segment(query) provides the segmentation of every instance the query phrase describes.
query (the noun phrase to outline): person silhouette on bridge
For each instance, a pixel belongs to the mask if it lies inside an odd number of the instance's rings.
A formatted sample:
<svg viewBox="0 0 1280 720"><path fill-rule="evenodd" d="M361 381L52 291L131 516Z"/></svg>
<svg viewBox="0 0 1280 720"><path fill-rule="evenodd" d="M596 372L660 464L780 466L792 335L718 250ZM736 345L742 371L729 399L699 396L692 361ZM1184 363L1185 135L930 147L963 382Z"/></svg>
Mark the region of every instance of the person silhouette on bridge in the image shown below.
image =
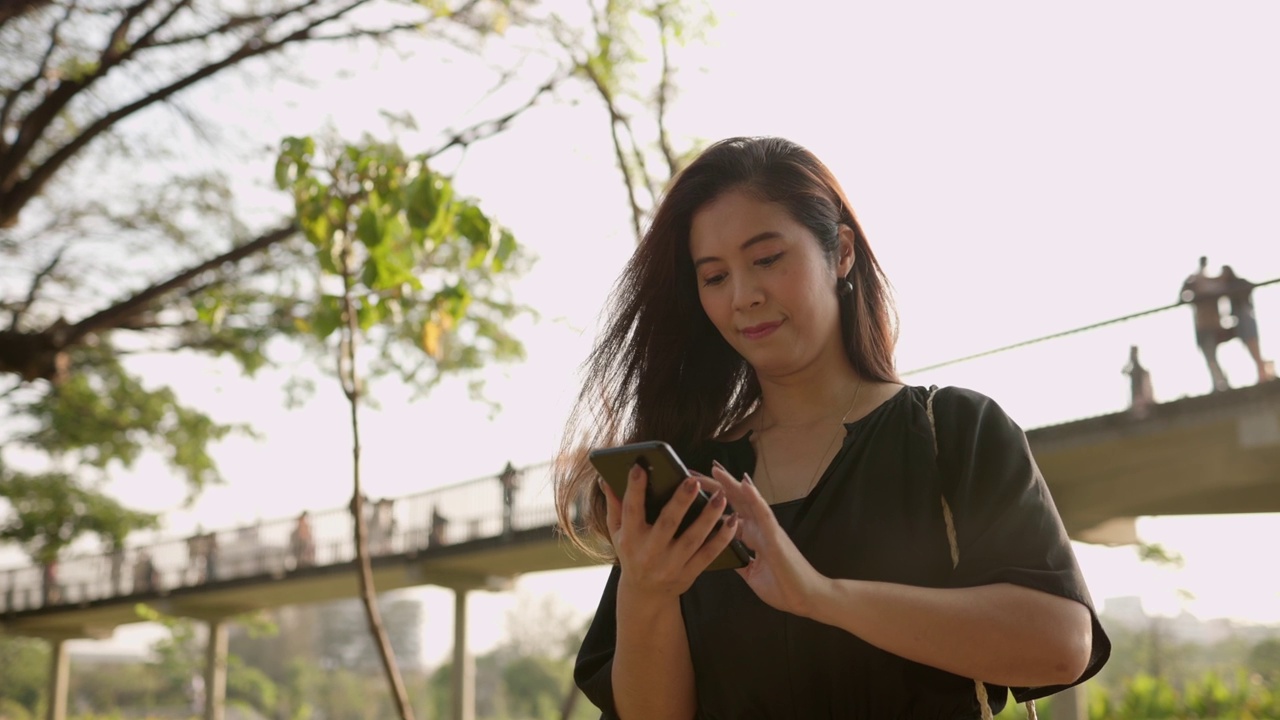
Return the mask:
<svg viewBox="0 0 1280 720"><path fill-rule="evenodd" d="M209 535L204 532L201 525L197 525L195 533L187 539L188 563L189 568L194 574L194 584L201 584L207 581L208 543ZM188 576L184 572L184 577Z"/></svg>
<svg viewBox="0 0 1280 720"><path fill-rule="evenodd" d="M1215 392L1227 390L1230 386L1217 358L1217 349L1220 343L1230 339L1234 334L1232 330L1223 326L1219 300L1225 295L1225 283L1221 277L1212 277L1207 274L1207 257L1200 256L1198 270L1184 281L1180 295L1181 302L1190 303L1193 308L1194 324L1197 344L1206 360Z"/></svg>
<svg viewBox="0 0 1280 720"><path fill-rule="evenodd" d="M433 505L428 533L428 547L437 547L445 545L447 541L447 528L449 521L447 517L440 513L438 506Z"/></svg>
<svg viewBox="0 0 1280 720"><path fill-rule="evenodd" d="M1026 702L1080 684L1098 672L1111 650L1060 517L1022 429L993 399L971 389L905 386L895 371L896 326L888 281L837 180L810 151L781 138L733 138L714 143L673 179L607 301L606 324L584 363L584 377L557 455L554 483L560 530L579 550L613 564L574 667L574 681L607 718L977 718L1001 712L1009 695ZM690 471L650 523L648 473L633 465L620 495L598 476L588 450L659 439L669 444ZM736 538L755 554L737 571L709 569ZM585 500L583 524L571 521L578 500Z"/></svg>
<svg viewBox="0 0 1280 720"><path fill-rule="evenodd" d="M109 572L110 592L113 596L122 594L122 583L123 569L125 561L125 547L123 541L112 540L109 552Z"/></svg>
<svg viewBox="0 0 1280 720"><path fill-rule="evenodd" d="M47 605L60 603L62 598L61 588L58 581L58 562L56 557L43 563L42 568L42 587L43 603Z"/></svg>
<svg viewBox="0 0 1280 720"><path fill-rule="evenodd" d="M392 551L394 534L396 529L396 522L394 514L394 500L387 498L382 498L371 506L366 500L365 507L370 509L367 526L371 554L378 555L388 554Z"/></svg>
<svg viewBox="0 0 1280 720"><path fill-rule="evenodd" d="M299 516L295 527L291 535L291 549L294 556L296 568L311 567L315 562L315 544L309 520L309 512L304 510Z"/></svg>
<svg viewBox="0 0 1280 720"><path fill-rule="evenodd" d="M158 573L149 550L145 548L140 548L135 556L133 593L145 593L158 589Z"/></svg>
<svg viewBox="0 0 1280 720"><path fill-rule="evenodd" d="M1138 345L1131 346L1129 361L1122 372L1130 376L1131 383L1131 413L1138 418L1146 418L1155 402L1153 395L1150 373L1141 363L1138 356L1139 352Z"/></svg>
<svg viewBox="0 0 1280 720"><path fill-rule="evenodd" d="M1238 277L1231 266L1224 265L1220 275L1223 285L1223 292L1229 301L1231 314L1235 322L1234 334L1245 344L1256 366L1259 383L1274 379L1271 363L1264 359L1261 349L1255 310L1252 300L1252 292L1256 285L1248 280Z"/></svg>
<svg viewBox="0 0 1280 720"><path fill-rule="evenodd" d="M508 461L498 478L502 489L503 505L503 536L509 536L513 531L514 496L519 487L522 474Z"/></svg>

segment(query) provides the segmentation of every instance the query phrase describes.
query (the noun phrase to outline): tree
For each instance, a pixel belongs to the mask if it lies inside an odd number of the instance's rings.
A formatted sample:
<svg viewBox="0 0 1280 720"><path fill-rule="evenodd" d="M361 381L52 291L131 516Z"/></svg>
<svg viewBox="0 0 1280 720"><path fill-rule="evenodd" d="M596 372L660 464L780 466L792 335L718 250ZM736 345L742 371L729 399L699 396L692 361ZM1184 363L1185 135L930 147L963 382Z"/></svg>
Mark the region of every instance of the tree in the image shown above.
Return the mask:
<svg viewBox="0 0 1280 720"><path fill-rule="evenodd" d="M221 479L208 447L238 428L214 422L206 413L183 404L171 388L149 386L126 362L131 354L181 352L232 358L249 374L271 361L265 346L271 337L297 336L304 317L292 298L307 254L292 217L250 223L238 217L224 172L209 163L190 162L183 140L217 135L184 102L194 88L220 78L248 78L254 71L282 74L303 47L416 38L471 47L514 19L519 4L501 0L436 0L418 5L387 0L269 0L249 6L208 0L112 0L88 5L71 0L38 0L0 12L0 191L0 398L7 412L0 477L9 489L44 482L54 495L72 495L113 515L113 532L148 527L153 517L119 512L100 491L108 468L130 466L147 450L159 451L194 493ZM564 78L554 72L524 102L489 120L448 132L429 156L472 143L501 131ZM67 544L88 524L86 516L62 517L44 523L11 506L10 525L74 531L30 542L42 552ZM165 126L168 109L180 122ZM103 174L120 182L101 183Z"/></svg>
<svg viewBox="0 0 1280 720"><path fill-rule="evenodd" d="M49 651L47 643L36 639L0 636L0 711L7 711L6 704L18 705L34 716L44 696L49 665Z"/></svg>
<svg viewBox="0 0 1280 720"><path fill-rule="evenodd" d="M669 127L668 111L676 96L675 68L671 55L676 48L700 37L714 24L714 17L704 3L685 0L657 0L651 3L632 0L586 0L591 12L590 26L577 29L553 17L550 24L556 43L567 56L575 75L584 80L606 109L616 162L623 180L631 215L632 228L638 243L646 220L668 182L694 157L697 147L678 148ZM658 47L659 53L656 63L640 51L646 31Z"/></svg>
<svg viewBox="0 0 1280 720"><path fill-rule="evenodd" d="M275 171L278 186L293 193L299 225L314 247L320 273L340 279L341 294L318 294L311 314L313 335L322 343L330 340L342 390L349 403L353 461L353 491L351 503L362 598L370 627L401 717L410 720L412 711L389 638L383 628L373 580L362 485L359 410L369 375L394 372L407 382L415 381L426 357L448 367L474 368L491 359L508 360L521 356L521 346L504 328L519 309L503 292L500 281L521 267L514 235L491 220L475 202L456 194L450 179L432 171L425 156L407 158L398 147L370 141L354 144L332 142L319 152L311 138L287 138ZM363 362L358 349L367 342L377 342L379 351L373 362Z"/></svg>
<svg viewBox="0 0 1280 720"><path fill-rule="evenodd" d="M0 540L19 543L37 563L46 564L55 562L60 552L77 537L86 533L97 535L108 546L121 547L126 535L134 529L156 527L156 515L129 510L116 501L99 492L80 487L68 473L57 472L30 474L15 472L4 473L0 468L0 497L8 498L15 512L0 527Z"/></svg>
<svg viewBox="0 0 1280 720"><path fill-rule="evenodd" d="M1260 641L1250 649L1248 659L1248 668L1265 679L1278 689L1280 689L1280 637L1272 637Z"/></svg>

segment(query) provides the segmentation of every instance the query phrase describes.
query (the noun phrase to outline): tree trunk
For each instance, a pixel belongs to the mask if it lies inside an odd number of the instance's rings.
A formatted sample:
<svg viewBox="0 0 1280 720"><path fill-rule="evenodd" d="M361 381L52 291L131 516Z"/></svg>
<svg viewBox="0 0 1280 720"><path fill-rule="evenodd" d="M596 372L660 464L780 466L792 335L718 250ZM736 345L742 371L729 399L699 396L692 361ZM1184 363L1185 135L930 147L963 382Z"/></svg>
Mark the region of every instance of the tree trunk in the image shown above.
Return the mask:
<svg viewBox="0 0 1280 720"><path fill-rule="evenodd" d="M575 681L571 678L569 682L569 686L568 691L562 703L561 710L561 720L570 720L576 708L577 703L581 693Z"/></svg>
<svg viewBox="0 0 1280 720"><path fill-rule="evenodd" d="M414 720L414 716L392 647L383 625L378 607L364 512L364 502L360 471L361 451L358 416L358 406L360 395L359 379L356 363L356 340L359 329L351 298L351 279L348 250L343 255L342 267L344 284L343 311L346 320L343 341L339 351L339 374L349 403L353 442L353 494L351 505L354 523L356 552L361 595L371 635L378 650L386 677L401 720Z"/></svg>

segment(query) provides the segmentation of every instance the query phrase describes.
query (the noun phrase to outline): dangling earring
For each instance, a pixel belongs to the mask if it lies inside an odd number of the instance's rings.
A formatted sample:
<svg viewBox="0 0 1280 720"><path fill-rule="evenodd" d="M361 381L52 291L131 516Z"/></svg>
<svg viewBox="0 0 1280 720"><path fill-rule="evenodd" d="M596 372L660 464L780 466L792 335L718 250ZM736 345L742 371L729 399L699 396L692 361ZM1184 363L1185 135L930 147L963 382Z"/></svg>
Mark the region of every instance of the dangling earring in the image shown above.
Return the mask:
<svg viewBox="0 0 1280 720"><path fill-rule="evenodd" d="M852 294L854 288L851 282L846 278L841 278L837 283L837 294L840 296L847 296Z"/></svg>

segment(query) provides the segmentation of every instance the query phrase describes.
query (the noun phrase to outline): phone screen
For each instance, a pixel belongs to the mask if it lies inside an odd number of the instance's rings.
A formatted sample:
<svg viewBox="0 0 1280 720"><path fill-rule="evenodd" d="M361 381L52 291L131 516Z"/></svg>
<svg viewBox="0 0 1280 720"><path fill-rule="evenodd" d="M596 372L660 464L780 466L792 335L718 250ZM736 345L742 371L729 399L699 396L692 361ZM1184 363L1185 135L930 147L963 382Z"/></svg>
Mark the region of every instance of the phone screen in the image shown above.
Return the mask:
<svg viewBox="0 0 1280 720"><path fill-rule="evenodd" d="M590 451L589 460L619 498L624 497L630 467L638 464L648 472L648 488L645 499L646 519L652 525L681 482L691 474L669 445L658 440ZM744 567L752 556L750 550L736 539L708 566L707 570ZM677 529L677 537L698 517L711 498L704 490L700 490Z"/></svg>

